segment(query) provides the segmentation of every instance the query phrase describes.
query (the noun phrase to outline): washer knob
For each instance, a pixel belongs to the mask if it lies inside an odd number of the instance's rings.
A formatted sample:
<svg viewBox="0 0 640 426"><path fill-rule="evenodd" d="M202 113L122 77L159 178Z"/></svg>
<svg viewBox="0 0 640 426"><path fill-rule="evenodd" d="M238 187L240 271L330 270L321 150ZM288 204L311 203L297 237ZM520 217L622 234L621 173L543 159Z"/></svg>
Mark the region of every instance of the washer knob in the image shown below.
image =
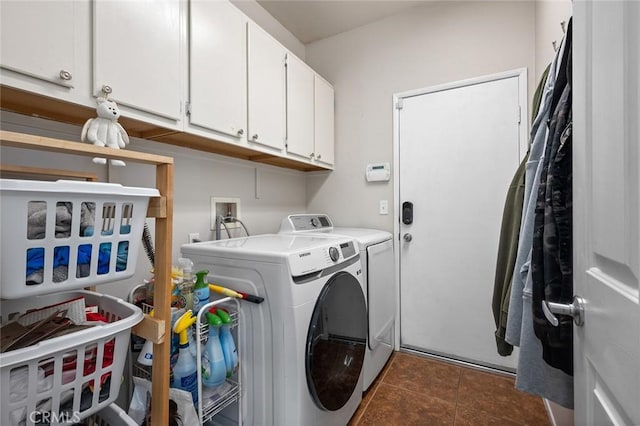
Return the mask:
<svg viewBox="0 0 640 426"><path fill-rule="evenodd" d="M310 220L310 224L315 228L317 228L320 224L317 218L316 217L312 217Z"/></svg>
<svg viewBox="0 0 640 426"><path fill-rule="evenodd" d="M339 257L339 252L337 248L335 247L330 247L329 250L329 255L332 261L334 262L338 261Z"/></svg>

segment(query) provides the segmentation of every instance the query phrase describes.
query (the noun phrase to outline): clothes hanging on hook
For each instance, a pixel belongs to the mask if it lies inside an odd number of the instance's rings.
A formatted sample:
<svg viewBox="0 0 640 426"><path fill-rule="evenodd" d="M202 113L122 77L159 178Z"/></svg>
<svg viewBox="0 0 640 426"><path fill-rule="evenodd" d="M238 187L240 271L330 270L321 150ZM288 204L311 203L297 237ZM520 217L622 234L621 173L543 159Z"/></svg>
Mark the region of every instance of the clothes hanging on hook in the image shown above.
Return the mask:
<svg viewBox="0 0 640 426"><path fill-rule="evenodd" d="M558 77L562 84L563 90L554 92L551 106L553 113L551 118L543 168L536 202L534 234L532 248L532 302L535 333L542 343L544 360L551 366L561 369L569 375L573 375L573 318L566 316L559 316L557 326L551 325L542 308L543 302L571 303L573 297L572 250L572 164L571 160L572 128L572 96L571 85L572 71L570 22L561 73Z"/></svg>
<svg viewBox="0 0 640 426"><path fill-rule="evenodd" d="M535 335L533 330L531 259L537 198L548 135L548 122L553 113L555 106L567 80L564 74L562 59L565 53L567 37L564 37L558 49L547 80L539 114L532 127L532 143L530 156L525 177L525 203L512 285L506 336L506 341L520 348L516 378L516 388L548 399L568 408L573 408L573 377L561 370L549 365L544 361L542 344Z"/></svg>

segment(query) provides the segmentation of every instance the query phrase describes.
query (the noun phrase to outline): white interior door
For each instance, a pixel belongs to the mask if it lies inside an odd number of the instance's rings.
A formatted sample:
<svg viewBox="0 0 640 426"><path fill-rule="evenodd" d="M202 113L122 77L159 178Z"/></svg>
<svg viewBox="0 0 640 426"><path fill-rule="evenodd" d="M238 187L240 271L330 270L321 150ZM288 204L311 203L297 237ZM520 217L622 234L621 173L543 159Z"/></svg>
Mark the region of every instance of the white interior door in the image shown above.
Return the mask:
<svg viewBox="0 0 640 426"><path fill-rule="evenodd" d="M399 131L399 201L413 203L413 224L400 223L400 343L403 347L510 370L517 365L517 352L506 358L499 356L496 349L491 307L500 224L507 189L523 153L519 143L526 133L521 131L520 109L526 105L526 77L524 71L430 90L414 96L403 97L397 120Z"/></svg>
<svg viewBox="0 0 640 426"><path fill-rule="evenodd" d="M573 162L574 168L574 293L585 300L584 327L574 327L575 425L640 425L640 256L639 252L640 232L639 128L640 118L640 34L638 26L640 19L640 3L632 1L627 2L575 1L574 6L574 67L574 110Z"/></svg>

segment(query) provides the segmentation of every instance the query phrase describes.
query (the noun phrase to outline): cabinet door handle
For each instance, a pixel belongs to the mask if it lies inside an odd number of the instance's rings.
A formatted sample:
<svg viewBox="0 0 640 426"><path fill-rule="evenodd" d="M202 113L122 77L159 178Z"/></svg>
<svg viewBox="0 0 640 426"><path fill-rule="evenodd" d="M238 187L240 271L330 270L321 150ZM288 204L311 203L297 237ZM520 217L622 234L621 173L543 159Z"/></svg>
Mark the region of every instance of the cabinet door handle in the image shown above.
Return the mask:
<svg viewBox="0 0 640 426"><path fill-rule="evenodd" d="M101 89L104 94L108 94L112 93L112 89L110 85L104 84Z"/></svg>
<svg viewBox="0 0 640 426"><path fill-rule="evenodd" d="M64 80L68 81L72 79L72 75L69 71L65 70L61 70L59 74L60 78L63 80Z"/></svg>
<svg viewBox="0 0 640 426"><path fill-rule="evenodd" d="M314 155L316 154L312 153L308 156L312 159L316 156Z"/></svg>
<svg viewBox="0 0 640 426"><path fill-rule="evenodd" d="M239 129L237 132L238 137L239 136L242 136L244 134L244 130L243 129Z"/></svg>
<svg viewBox="0 0 640 426"><path fill-rule="evenodd" d="M259 136L257 135L259 134L254 134L252 137L253 140L257 140Z"/></svg>
<svg viewBox="0 0 640 426"><path fill-rule="evenodd" d="M321 159L321 154L318 154L316 158L319 160Z"/></svg>

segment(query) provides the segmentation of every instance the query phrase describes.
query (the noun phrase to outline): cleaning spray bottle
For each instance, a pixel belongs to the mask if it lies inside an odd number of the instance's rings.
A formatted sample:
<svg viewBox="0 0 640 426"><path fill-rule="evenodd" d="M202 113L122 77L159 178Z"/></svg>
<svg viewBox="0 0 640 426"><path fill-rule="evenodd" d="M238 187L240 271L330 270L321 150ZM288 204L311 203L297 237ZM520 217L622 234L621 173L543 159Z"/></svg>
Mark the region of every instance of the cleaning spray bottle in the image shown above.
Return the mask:
<svg viewBox="0 0 640 426"><path fill-rule="evenodd" d="M197 272L196 273L196 281L193 287L193 294L194 312L197 314L200 309L209 302L210 290L205 278L209 272L208 270L202 270Z"/></svg>
<svg viewBox="0 0 640 426"><path fill-rule="evenodd" d="M186 258L179 258L178 261L179 266L182 268L182 281L180 284L180 288L181 296L184 298L186 306L185 305L186 309L194 310L193 289L194 281L192 273L193 267L193 263L190 259Z"/></svg>
<svg viewBox="0 0 640 426"><path fill-rule="evenodd" d="M208 339L202 357L202 379L203 385L214 388L220 386L225 382L226 374L226 366L223 351L219 337L219 332L222 325L222 321L218 316L211 312L213 308L205 314L209 325Z"/></svg>
<svg viewBox="0 0 640 426"><path fill-rule="evenodd" d="M173 369L173 378L172 387L191 392L194 405L197 405L198 399L198 392L197 369L196 362L193 356L189 350L189 343L188 334L191 327L197 319L191 310L188 310L177 320L173 328L174 333L179 334L180 338L179 342L180 346L178 359Z"/></svg>
<svg viewBox="0 0 640 426"><path fill-rule="evenodd" d="M217 316L222 320L222 326L220 332L220 340L222 347L225 360L227 377L231 377L233 374L238 364L238 360L237 351L233 337L230 330L231 328L232 320L229 314L225 310L218 308L216 311Z"/></svg>

